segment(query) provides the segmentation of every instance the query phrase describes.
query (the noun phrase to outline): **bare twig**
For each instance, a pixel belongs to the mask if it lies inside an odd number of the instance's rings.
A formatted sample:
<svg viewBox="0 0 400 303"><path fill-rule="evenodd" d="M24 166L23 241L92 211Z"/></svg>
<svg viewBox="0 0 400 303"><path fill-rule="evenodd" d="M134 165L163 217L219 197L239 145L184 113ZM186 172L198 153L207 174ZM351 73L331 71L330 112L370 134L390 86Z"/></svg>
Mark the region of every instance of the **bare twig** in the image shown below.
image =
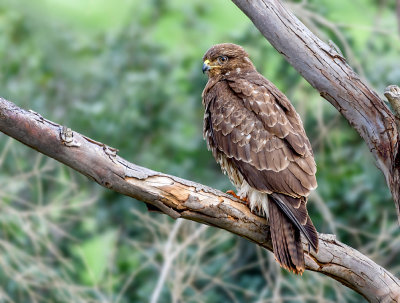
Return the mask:
<svg viewBox="0 0 400 303"><path fill-rule="evenodd" d="M177 234L180 227L183 222L182 220L177 220L174 225L170 233L166 244L165 247L163 255L164 261L163 266L161 270L160 275L155 288L152 294L152 296L150 302L153 303L157 303L167 276L168 272L169 271L173 261L174 257L172 253L172 248L173 250L172 244Z"/></svg>

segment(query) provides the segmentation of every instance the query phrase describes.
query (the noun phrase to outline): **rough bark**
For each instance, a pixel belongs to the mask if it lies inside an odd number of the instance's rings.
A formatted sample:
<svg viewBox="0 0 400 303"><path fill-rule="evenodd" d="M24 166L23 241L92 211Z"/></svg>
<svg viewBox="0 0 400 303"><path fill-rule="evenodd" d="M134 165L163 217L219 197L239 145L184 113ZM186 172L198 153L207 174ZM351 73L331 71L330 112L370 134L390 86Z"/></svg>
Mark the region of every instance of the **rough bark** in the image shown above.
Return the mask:
<svg viewBox="0 0 400 303"><path fill-rule="evenodd" d="M374 157L378 167L383 173L395 203L398 216L400 220L400 157L398 139L398 132L394 116L390 110L374 91L366 85L347 63L345 59L334 49L322 41L317 37L289 11L285 8L279 0L232 0L252 21L259 30L265 37L306 80L347 119L350 124L360 135L366 143Z"/></svg>
<svg viewBox="0 0 400 303"><path fill-rule="evenodd" d="M272 249L269 227L266 220L251 213L249 208L236 199L210 187L169 175L147 169L128 162L117 155L116 150L48 120L34 112L21 109L9 101L0 98L0 131L14 138L36 150L65 164L92 179L102 186L153 205L173 218L184 218L224 229L247 239L271 251ZM336 240L335 236L319 234L320 246L318 254L311 252L305 256L306 269L321 273L339 281L362 295L371 302L400 302L400 281L389 272L356 250ZM305 241L303 247L307 249Z"/></svg>

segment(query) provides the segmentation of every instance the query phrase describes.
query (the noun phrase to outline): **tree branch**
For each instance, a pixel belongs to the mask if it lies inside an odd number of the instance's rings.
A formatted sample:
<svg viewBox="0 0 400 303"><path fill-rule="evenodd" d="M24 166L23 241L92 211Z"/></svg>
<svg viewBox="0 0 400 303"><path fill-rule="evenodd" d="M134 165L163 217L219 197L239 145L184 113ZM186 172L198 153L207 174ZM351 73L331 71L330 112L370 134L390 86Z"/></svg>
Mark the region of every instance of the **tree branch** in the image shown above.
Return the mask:
<svg viewBox="0 0 400 303"><path fill-rule="evenodd" d="M272 247L268 224L266 220L251 213L249 208L234 198L212 188L173 176L153 171L130 163L117 155L116 150L48 120L34 112L23 110L7 100L0 98L0 131L12 137L38 151L61 162L85 175L101 185L112 190L156 206L165 213L174 218L184 218L224 229L247 239L271 251ZM333 235L319 234L320 246L318 254L312 252L305 254L306 268L326 275L340 282L359 293L371 302L398 302L400 298L400 281L390 273L356 250L337 241ZM303 246L307 250L306 241Z"/></svg>
<svg viewBox="0 0 400 303"><path fill-rule="evenodd" d="M329 46L317 37L277 0L232 0L252 21L259 30L265 37L306 80L347 119L350 124L361 136L374 156L378 167L383 172L395 203L398 216L400 221L400 156L398 140L398 133L394 115L373 90L366 85L347 63L345 59L333 48Z"/></svg>

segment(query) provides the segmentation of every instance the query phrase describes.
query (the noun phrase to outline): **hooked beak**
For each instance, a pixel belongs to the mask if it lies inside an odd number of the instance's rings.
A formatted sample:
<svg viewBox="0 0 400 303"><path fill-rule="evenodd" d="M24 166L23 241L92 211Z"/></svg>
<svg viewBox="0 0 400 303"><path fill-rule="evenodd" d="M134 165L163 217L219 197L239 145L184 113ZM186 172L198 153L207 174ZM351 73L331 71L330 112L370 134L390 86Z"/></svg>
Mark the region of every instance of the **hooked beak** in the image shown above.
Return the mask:
<svg viewBox="0 0 400 303"><path fill-rule="evenodd" d="M205 73L205 72L210 70L211 68L209 65L210 61L209 60L205 60L202 67L202 72Z"/></svg>

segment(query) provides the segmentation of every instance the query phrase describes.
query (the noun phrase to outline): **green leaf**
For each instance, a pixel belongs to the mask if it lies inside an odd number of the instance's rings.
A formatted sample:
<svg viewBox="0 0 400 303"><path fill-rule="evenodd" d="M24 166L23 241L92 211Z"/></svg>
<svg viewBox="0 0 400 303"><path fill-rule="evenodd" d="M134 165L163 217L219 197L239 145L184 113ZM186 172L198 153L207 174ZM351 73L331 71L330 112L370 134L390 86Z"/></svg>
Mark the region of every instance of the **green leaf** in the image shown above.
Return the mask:
<svg viewBox="0 0 400 303"><path fill-rule="evenodd" d="M117 230L110 230L106 232L87 241L83 244L73 249L77 255L81 258L82 262L85 264L86 270L82 271L82 275L81 275L83 282L89 285L96 285L100 283L103 278L105 274L106 269L112 255L118 235Z"/></svg>

